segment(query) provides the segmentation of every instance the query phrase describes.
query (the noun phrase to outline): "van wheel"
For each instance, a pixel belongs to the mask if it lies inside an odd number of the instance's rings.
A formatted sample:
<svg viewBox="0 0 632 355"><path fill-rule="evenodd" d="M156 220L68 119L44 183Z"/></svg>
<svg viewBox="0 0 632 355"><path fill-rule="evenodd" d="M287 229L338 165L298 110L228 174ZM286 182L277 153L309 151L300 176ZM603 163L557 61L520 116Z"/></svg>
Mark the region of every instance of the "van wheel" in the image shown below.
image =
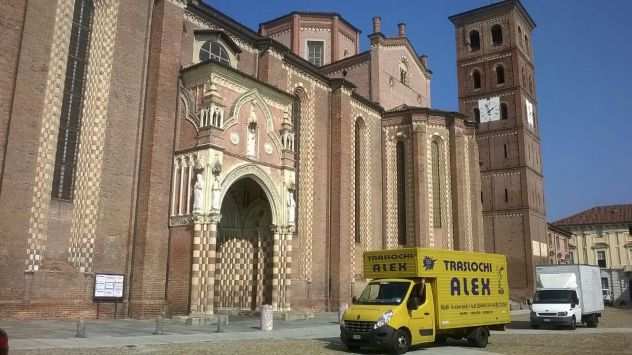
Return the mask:
<svg viewBox="0 0 632 355"><path fill-rule="evenodd" d="M411 339L409 333L404 329L399 329L395 334L394 341L392 345L392 354L403 354L407 352L409 348L411 343Z"/></svg>
<svg viewBox="0 0 632 355"><path fill-rule="evenodd" d="M445 345L447 343L447 339L448 337L444 335L437 335L435 338L435 343L438 345Z"/></svg>
<svg viewBox="0 0 632 355"><path fill-rule="evenodd" d="M571 320L571 322L570 327L569 325L570 330L575 330L576 328L576 320L574 315Z"/></svg>
<svg viewBox="0 0 632 355"><path fill-rule="evenodd" d="M532 329L539 329L540 326L537 324L531 323L530 326Z"/></svg>
<svg viewBox="0 0 632 355"><path fill-rule="evenodd" d="M473 329L467 337L467 340L470 346L473 346L482 348L487 347L489 334L488 330L484 327L478 327Z"/></svg>

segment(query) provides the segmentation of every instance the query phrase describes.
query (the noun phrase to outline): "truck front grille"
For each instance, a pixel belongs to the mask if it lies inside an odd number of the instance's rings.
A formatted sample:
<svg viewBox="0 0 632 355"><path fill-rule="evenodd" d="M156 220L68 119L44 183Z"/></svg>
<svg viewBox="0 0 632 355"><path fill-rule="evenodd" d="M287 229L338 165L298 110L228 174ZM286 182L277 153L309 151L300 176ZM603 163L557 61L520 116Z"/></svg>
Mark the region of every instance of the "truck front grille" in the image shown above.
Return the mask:
<svg viewBox="0 0 632 355"><path fill-rule="evenodd" d="M373 330L373 325L374 327L375 322L367 321L345 321L345 328L346 328L350 331L359 333L364 332L369 332Z"/></svg>
<svg viewBox="0 0 632 355"><path fill-rule="evenodd" d="M538 313L539 316L555 316L558 314L556 313Z"/></svg>

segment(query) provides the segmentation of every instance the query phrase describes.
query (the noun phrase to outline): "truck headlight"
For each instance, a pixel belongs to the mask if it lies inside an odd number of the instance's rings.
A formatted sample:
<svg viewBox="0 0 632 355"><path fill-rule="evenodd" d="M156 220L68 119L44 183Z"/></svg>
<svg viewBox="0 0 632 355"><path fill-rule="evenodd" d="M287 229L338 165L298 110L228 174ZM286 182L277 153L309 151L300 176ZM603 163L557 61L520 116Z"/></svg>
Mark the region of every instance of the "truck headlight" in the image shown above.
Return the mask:
<svg viewBox="0 0 632 355"><path fill-rule="evenodd" d="M374 325L373 329L377 329L387 324L391 319L393 315L393 312L391 311L387 311L381 316L380 317Z"/></svg>
<svg viewBox="0 0 632 355"><path fill-rule="evenodd" d="M558 312L557 315L560 316L567 316L568 312L564 311L565 312Z"/></svg>

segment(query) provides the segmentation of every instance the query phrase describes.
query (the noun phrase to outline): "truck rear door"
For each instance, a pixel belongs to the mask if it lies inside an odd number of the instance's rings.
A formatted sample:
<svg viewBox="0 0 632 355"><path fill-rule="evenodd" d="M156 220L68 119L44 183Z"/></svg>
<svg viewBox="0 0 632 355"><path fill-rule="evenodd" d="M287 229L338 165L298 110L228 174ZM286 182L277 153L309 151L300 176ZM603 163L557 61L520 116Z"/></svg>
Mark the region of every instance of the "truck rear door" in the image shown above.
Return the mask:
<svg viewBox="0 0 632 355"><path fill-rule="evenodd" d="M408 307L410 318L409 328L412 334L412 344L416 344L429 342L433 342L435 334L434 307L432 287L429 283L418 282L414 287L408 300ZM414 308L415 303L419 306Z"/></svg>

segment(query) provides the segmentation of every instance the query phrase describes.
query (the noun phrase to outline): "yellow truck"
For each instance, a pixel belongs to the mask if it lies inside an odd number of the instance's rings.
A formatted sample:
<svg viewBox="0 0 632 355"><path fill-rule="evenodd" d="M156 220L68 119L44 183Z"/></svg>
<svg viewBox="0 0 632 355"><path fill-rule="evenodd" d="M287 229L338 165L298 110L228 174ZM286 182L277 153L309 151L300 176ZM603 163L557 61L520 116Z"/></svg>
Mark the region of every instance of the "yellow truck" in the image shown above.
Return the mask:
<svg viewBox="0 0 632 355"><path fill-rule="evenodd" d="M490 330L504 330L504 326L510 322L509 295L506 256L497 254L418 248L406 248L390 250L364 252L364 277L371 280L358 298L353 297L353 303L344 313L340 322L341 340L351 351L363 347L378 347L397 354L404 354L411 345L433 342L443 343L448 338L466 338L472 346L483 347L487 345Z"/></svg>

